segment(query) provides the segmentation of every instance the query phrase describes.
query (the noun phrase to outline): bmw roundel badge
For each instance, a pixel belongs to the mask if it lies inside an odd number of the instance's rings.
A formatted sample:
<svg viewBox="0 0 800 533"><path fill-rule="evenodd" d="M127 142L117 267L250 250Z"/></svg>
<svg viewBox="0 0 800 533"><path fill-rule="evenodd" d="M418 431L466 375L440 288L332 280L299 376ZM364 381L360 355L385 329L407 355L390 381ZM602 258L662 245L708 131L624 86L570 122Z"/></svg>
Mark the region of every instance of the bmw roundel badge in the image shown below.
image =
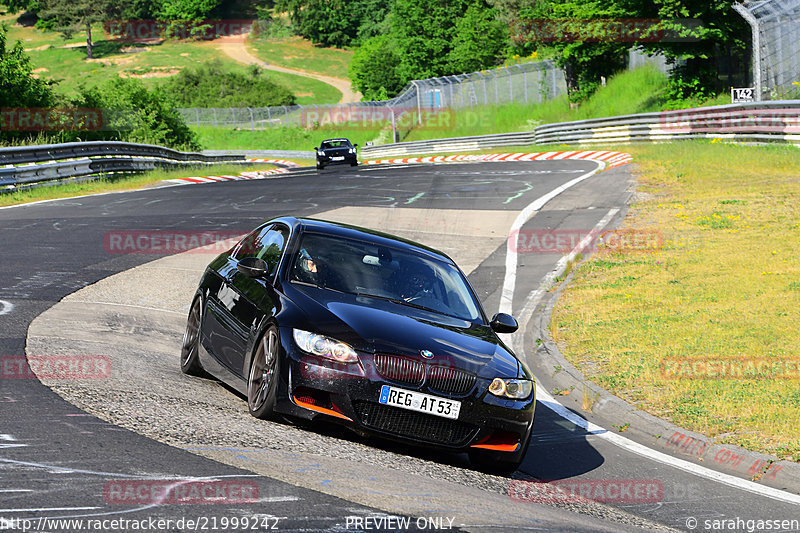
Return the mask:
<svg viewBox="0 0 800 533"><path fill-rule="evenodd" d="M428 350L421 350L420 353L424 358L429 359L433 358L434 356L433 352L432 352Z"/></svg>

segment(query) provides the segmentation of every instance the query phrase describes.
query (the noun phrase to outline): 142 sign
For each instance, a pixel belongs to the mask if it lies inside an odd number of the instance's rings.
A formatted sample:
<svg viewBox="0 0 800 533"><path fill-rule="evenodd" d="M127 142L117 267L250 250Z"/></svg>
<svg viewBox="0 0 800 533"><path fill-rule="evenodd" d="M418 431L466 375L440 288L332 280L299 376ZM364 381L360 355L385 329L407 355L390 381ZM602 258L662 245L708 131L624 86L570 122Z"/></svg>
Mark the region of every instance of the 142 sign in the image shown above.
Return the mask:
<svg viewBox="0 0 800 533"><path fill-rule="evenodd" d="M754 88L731 88L732 103L738 103L753 102L755 93Z"/></svg>

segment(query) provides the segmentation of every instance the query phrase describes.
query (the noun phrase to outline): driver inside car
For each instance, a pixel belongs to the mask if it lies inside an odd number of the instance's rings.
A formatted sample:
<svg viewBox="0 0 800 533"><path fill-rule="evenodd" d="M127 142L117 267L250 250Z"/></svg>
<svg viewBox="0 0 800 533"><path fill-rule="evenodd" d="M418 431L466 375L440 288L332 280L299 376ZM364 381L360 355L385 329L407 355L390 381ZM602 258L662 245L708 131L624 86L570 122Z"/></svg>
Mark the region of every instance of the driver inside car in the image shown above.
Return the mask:
<svg viewBox="0 0 800 533"><path fill-rule="evenodd" d="M402 299L407 300L423 298L435 298L433 290L433 282L431 276L427 273L420 271L412 271L407 276L401 294Z"/></svg>

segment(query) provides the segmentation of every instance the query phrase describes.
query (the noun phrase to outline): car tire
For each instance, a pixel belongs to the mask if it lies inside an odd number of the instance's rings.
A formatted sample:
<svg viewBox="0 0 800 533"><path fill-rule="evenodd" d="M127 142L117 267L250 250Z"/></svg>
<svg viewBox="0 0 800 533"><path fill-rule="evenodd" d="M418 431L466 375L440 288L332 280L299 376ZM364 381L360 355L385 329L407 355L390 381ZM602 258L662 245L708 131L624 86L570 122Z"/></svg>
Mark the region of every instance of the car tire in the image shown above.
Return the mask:
<svg viewBox="0 0 800 533"><path fill-rule="evenodd" d="M356 167L358 164L358 162L356 161L354 161L350 163L351 168L352 167Z"/></svg>
<svg viewBox="0 0 800 533"><path fill-rule="evenodd" d="M528 440L521 450L512 453L472 448L468 451L469 460L475 468L483 472L499 475L510 475L516 471L522 463L526 455L530 441L530 436Z"/></svg>
<svg viewBox="0 0 800 533"><path fill-rule="evenodd" d="M187 327L184 336L181 351L181 371L185 374L195 376L201 376L206 375L199 360L199 353L201 333L202 317L202 297L198 294L192 303L187 321Z"/></svg>
<svg viewBox="0 0 800 533"><path fill-rule="evenodd" d="M277 328L273 324L264 333L256 344L251 362L247 385L247 397L249 412L254 418L267 419L273 415L276 402L276 393L280 364L280 336Z"/></svg>
<svg viewBox="0 0 800 533"><path fill-rule="evenodd" d="M324 165L317 163L316 165L316 169L318 170L322 170L324 169Z"/></svg>

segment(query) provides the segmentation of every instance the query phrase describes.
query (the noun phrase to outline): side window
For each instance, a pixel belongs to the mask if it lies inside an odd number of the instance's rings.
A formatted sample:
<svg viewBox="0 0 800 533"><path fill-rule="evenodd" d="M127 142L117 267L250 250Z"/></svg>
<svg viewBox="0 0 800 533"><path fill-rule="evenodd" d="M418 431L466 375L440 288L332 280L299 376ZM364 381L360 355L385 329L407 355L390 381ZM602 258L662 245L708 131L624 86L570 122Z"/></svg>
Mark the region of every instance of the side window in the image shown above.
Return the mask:
<svg viewBox="0 0 800 533"><path fill-rule="evenodd" d="M260 243L267 233L272 229L273 225L268 225L263 227L258 228L243 238L231 253L231 257L237 260L247 257L255 256L260 248Z"/></svg>
<svg viewBox="0 0 800 533"><path fill-rule="evenodd" d="M260 241L259 247L255 255L266 262L268 266L269 272L274 272L279 262L285 246L288 236L288 230L280 226L276 226L264 233Z"/></svg>

